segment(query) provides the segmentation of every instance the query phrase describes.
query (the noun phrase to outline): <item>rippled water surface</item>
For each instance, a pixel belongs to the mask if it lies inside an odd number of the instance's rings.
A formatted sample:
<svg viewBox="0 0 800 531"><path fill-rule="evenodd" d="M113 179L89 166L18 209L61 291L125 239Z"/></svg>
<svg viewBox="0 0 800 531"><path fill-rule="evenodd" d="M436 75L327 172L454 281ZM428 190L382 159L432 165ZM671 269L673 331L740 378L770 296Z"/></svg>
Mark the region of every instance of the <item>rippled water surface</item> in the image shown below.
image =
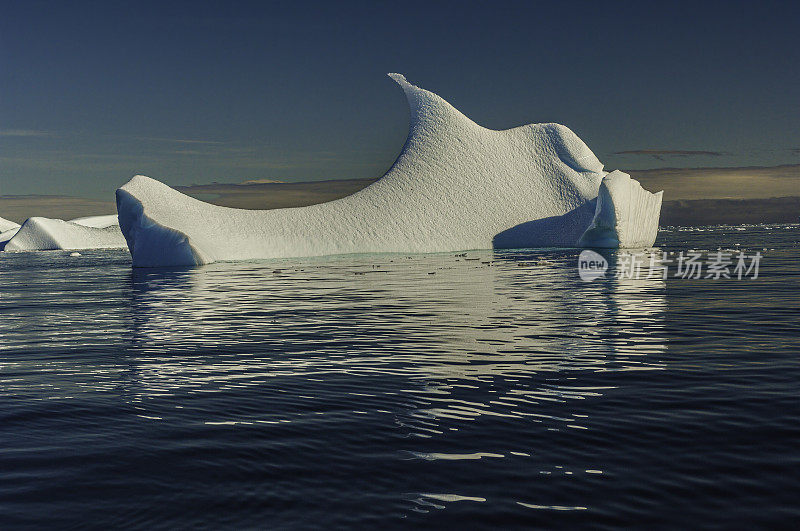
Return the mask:
<svg viewBox="0 0 800 531"><path fill-rule="evenodd" d="M796 225L662 231L658 241L663 250L732 248L763 253L758 279L579 280L576 251L469 252L465 255L370 255L211 265L193 269L131 270L127 252L0 253L0 526L168 528L173 527L462 527L535 526L556 527L789 525L800 517L800 230Z"/></svg>

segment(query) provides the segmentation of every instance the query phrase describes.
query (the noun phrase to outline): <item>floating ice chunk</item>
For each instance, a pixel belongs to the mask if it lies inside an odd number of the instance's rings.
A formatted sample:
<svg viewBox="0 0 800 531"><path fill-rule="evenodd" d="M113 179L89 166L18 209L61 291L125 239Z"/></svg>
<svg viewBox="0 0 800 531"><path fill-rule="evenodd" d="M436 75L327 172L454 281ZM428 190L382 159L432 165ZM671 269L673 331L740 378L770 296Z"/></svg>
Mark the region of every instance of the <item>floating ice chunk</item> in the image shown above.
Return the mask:
<svg viewBox="0 0 800 531"><path fill-rule="evenodd" d="M601 182L594 218L590 226L578 241L579 245L585 247L614 248L620 247L633 248L649 247L653 245L657 234L663 192L653 193L643 189L639 182L633 179L627 174L617 170L608 174Z"/></svg>
<svg viewBox="0 0 800 531"><path fill-rule="evenodd" d="M73 249L113 248L125 248L125 241L118 225L114 224L101 228L83 225L75 222L41 217L33 217L26 220L14 235L5 243L5 251L21 251L44 250Z"/></svg>
<svg viewBox="0 0 800 531"><path fill-rule="evenodd" d="M404 148L391 168L381 179L350 196L318 205L262 211L235 209L211 205L187 196L153 179L138 175L116 191L119 222L136 266L194 265L217 261L375 252L436 252L511 247L574 246L594 218L596 196L605 173L601 162L571 130L559 124L532 124L498 132L479 126L435 94L412 85L400 74L389 74L405 91L410 107L410 129Z"/></svg>

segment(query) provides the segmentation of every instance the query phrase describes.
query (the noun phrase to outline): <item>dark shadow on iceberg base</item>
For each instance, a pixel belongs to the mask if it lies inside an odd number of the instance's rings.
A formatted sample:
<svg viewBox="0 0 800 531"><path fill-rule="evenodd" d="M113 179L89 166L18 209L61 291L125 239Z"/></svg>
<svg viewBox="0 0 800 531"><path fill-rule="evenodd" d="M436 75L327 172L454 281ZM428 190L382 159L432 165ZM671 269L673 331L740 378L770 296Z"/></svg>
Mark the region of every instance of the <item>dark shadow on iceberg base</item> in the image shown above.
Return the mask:
<svg viewBox="0 0 800 531"><path fill-rule="evenodd" d="M579 238L590 225L594 216L596 204L596 200L592 200L561 216L554 216L526 222L510 228L494 236L493 249L511 249L545 247L575 247Z"/></svg>

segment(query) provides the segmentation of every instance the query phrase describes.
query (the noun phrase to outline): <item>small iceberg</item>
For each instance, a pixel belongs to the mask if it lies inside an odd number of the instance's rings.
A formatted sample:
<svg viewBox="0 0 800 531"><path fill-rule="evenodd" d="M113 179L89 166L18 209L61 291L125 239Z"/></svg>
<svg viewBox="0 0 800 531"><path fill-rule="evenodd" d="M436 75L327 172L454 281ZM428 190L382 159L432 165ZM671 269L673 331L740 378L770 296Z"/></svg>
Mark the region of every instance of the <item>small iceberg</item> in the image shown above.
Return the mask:
<svg viewBox="0 0 800 531"><path fill-rule="evenodd" d="M592 225L603 231L603 242L620 246L654 244L662 196L643 190L637 182L621 172L606 173L602 164L581 139L567 127L552 123L526 125L503 131L490 130L475 123L436 94L413 85L400 74L388 74L403 88L410 107L410 130L403 150L383 178L347 197L316 205L260 211L215 206L185 195L160 182L144 176L136 176L118 190L116 196L120 226L136 267L192 265L221 261L382 252L420 253L520 247L575 247L581 241L593 246L599 241L586 230ZM617 184L619 173L629 180L629 184Z"/></svg>
<svg viewBox="0 0 800 531"><path fill-rule="evenodd" d="M6 233L0 234L0 246L4 245L4 251L25 251L122 248L126 246L125 240L120 230L116 214L106 216L93 216L67 221L42 217L32 217L27 219L18 229L14 229L10 238L3 242Z"/></svg>

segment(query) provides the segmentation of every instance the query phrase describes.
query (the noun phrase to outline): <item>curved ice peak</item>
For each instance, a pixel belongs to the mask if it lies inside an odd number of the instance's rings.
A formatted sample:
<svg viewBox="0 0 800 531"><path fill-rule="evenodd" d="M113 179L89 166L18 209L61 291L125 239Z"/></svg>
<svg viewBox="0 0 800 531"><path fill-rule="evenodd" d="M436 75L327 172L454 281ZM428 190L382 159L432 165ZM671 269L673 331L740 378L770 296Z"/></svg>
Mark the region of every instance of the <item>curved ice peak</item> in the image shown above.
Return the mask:
<svg viewBox="0 0 800 531"><path fill-rule="evenodd" d="M136 266L189 265L218 261L373 252L434 252L499 247L573 246L593 218L594 202L604 173L602 164L579 138L565 126L554 124L532 124L499 132L479 126L434 93L412 85L401 74L389 74L404 89L410 108L409 134L401 153L387 173L378 181L351 196L318 205L262 211L244 210L214 206L187 196L153 179L138 175L117 191L119 222Z"/></svg>
<svg viewBox="0 0 800 531"><path fill-rule="evenodd" d="M497 131L481 127L451 105L439 95L411 84L402 74L396 73L386 74L401 86L408 100L410 115L409 134L403 152L414 152L421 146L427 147L448 141L459 142L462 136L468 137L480 134L517 132L520 136L545 136L552 145L552 149L562 161L576 171L602 172L603 165L583 141L567 127L557 123L531 124L503 131Z"/></svg>
<svg viewBox="0 0 800 531"><path fill-rule="evenodd" d="M449 127L457 127L460 121L464 126L475 125L472 121L435 93L422 89L412 84L401 74L389 73L388 76L396 82L403 89L408 101L410 113L410 131L412 135L416 127L430 127L434 126Z"/></svg>

